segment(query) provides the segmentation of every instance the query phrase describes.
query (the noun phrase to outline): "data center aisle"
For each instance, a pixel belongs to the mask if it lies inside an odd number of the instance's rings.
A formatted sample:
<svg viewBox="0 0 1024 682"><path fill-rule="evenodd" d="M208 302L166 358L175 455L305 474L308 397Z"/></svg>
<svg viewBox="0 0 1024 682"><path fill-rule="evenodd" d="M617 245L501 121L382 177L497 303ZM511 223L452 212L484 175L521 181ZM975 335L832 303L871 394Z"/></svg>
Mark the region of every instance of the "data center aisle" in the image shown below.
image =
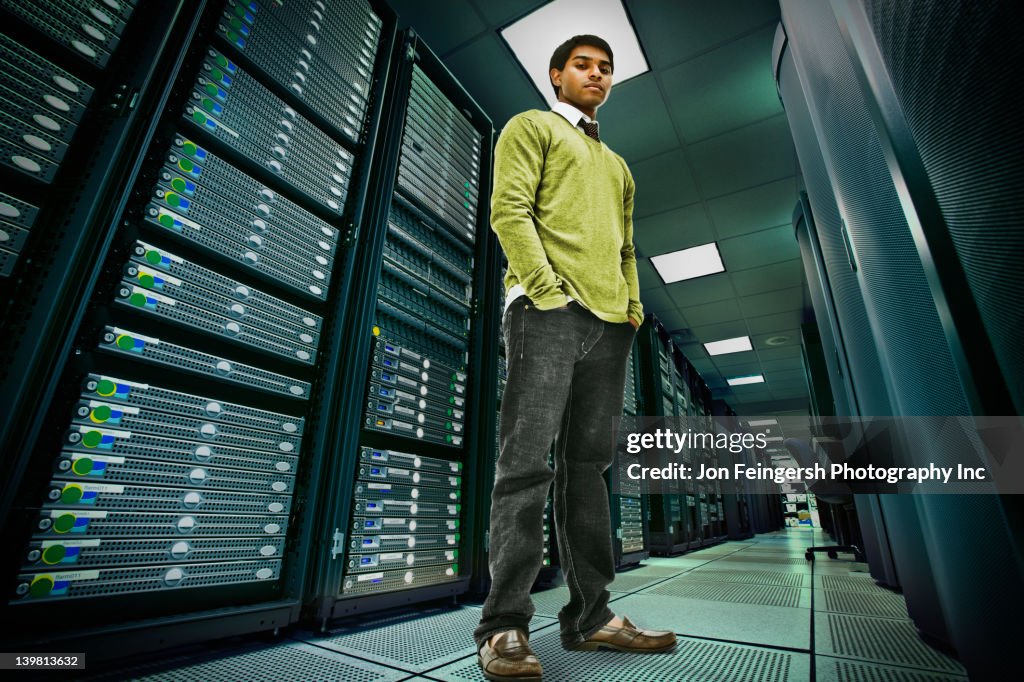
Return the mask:
<svg viewBox="0 0 1024 682"><path fill-rule="evenodd" d="M560 648L556 616L568 593L564 586L533 594L536 610L530 643L541 658L546 680L624 682L699 680L795 682L845 680L967 680L960 663L922 643L907 615L903 596L875 585L863 565L842 554L836 561L819 554L813 567L802 558L805 546L828 543L822 531L794 528L744 541L733 541L672 558L650 558L639 568L620 574L612 586L612 609L646 627L673 629L681 638L672 654L643 656L604 652L566 652ZM396 682L400 680L484 680L476 664L470 633L479 619L479 604L365 618L321 636L300 632L278 643L213 648L142 667L126 669L102 679L183 680L333 680L359 682Z"/></svg>

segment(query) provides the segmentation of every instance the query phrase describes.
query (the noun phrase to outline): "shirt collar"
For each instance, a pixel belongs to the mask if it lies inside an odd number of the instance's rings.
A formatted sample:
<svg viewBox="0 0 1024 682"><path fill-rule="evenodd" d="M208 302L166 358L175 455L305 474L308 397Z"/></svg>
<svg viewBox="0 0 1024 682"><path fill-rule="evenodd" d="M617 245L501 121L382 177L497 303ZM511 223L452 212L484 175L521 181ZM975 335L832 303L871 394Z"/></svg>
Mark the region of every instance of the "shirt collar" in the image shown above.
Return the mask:
<svg viewBox="0 0 1024 682"><path fill-rule="evenodd" d="M570 104L566 102L559 101L552 107L552 111L561 115L574 127L578 126L581 119L588 123L599 123L595 120L593 121L579 110Z"/></svg>

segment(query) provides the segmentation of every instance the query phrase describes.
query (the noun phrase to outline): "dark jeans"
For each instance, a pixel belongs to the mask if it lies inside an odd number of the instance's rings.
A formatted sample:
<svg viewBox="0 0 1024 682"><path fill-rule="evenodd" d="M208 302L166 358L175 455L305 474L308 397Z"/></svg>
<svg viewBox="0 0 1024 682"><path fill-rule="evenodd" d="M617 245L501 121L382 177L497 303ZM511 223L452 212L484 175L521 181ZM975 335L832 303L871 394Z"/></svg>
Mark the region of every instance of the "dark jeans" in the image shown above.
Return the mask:
<svg viewBox="0 0 1024 682"><path fill-rule="evenodd" d="M492 583L475 636L478 649L492 635L515 628L525 631L535 610L529 593L543 562L543 512L552 479L554 483L554 523L558 544L559 560L570 594L570 601L559 613L563 646L570 647L588 638L614 617L608 606L608 587L615 575L610 523L608 492L602 473L611 466L614 453L612 419L622 414L625 371L635 332L630 323L605 323L574 301L565 309L540 311L524 296L511 303L501 322L506 344L508 377L501 407L499 430L499 453L491 502L489 564ZM562 433L553 471L546 460L553 440L560 429Z"/></svg>

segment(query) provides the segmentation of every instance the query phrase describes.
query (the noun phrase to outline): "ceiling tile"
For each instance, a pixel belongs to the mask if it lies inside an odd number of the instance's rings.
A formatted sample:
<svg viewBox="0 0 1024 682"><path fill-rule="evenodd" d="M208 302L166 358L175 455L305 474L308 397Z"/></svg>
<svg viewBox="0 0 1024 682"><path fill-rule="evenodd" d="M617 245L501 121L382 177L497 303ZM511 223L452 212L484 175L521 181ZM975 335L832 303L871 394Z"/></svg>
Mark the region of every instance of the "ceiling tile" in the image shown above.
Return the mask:
<svg viewBox="0 0 1024 682"><path fill-rule="evenodd" d="M748 327L743 319L724 323L711 325L701 326L691 329L691 331L699 340L702 344L727 339L748 335Z"/></svg>
<svg viewBox="0 0 1024 682"><path fill-rule="evenodd" d="M667 284L666 289L670 297L680 308L734 298L735 296L730 279L727 273L718 273L693 279Z"/></svg>
<svg viewBox="0 0 1024 682"><path fill-rule="evenodd" d="M667 153L629 165L636 185L634 216L645 216L694 203L700 199L691 173L681 150L676 149Z"/></svg>
<svg viewBox="0 0 1024 682"><path fill-rule="evenodd" d="M785 358L768 360L761 359L762 368L766 371L787 370L798 370L803 372L802 360L798 357Z"/></svg>
<svg viewBox="0 0 1024 682"><path fill-rule="evenodd" d="M661 313L658 318L667 330L671 332L676 329L683 329L689 326L684 316L679 310L672 308Z"/></svg>
<svg viewBox="0 0 1024 682"><path fill-rule="evenodd" d="M771 334L757 334L751 337L751 341L760 353L761 348L767 349L772 348L781 348L787 346L794 346L800 351L800 329L785 329ZM780 343L767 344L768 339L774 339L782 336L787 337L787 340Z"/></svg>
<svg viewBox="0 0 1024 682"><path fill-rule="evenodd" d="M800 325L802 317L802 311L794 310L777 314L752 317L747 317L746 320L750 333L754 335L764 335L765 338L778 333L783 333L779 330L791 330Z"/></svg>
<svg viewBox="0 0 1024 682"><path fill-rule="evenodd" d="M656 313L661 310L665 310L674 309L676 306L663 287L644 290L641 296L641 301L644 307L645 313Z"/></svg>
<svg viewBox="0 0 1024 682"><path fill-rule="evenodd" d="M708 201L708 210L719 238L723 239L760 230L766 228L791 223L792 213L798 197L795 177L789 177L781 180L772 182L735 193L724 195Z"/></svg>
<svg viewBox="0 0 1024 682"><path fill-rule="evenodd" d="M740 319L742 315L737 301L733 299L714 303L687 307L682 309L683 313L693 326L698 326L730 321Z"/></svg>
<svg viewBox="0 0 1024 682"><path fill-rule="evenodd" d="M760 121L783 112L771 67L772 47L776 26L768 25L752 33L662 72L661 81L671 114L681 136L689 144Z"/></svg>
<svg viewBox="0 0 1024 682"><path fill-rule="evenodd" d="M716 238L703 204L697 203L688 206L659 213L634 220L634 244L648 257L713 242Z"/></svg>
<svg viewBox="0 0 1024 682"><path fill-rule="evenodd" d="M786 117L782 115L688 146L689 152L698 184L704 197L709 199L795 175L796 171L795 151Z"/></svg>
<svg viewBox="0 0 1024 682"><path fill-rule="evenodd" d="M793 370L783 370L765 371L764 376L767 383L771 383L775 381L805 381L805 374L802 368Z"/></svg>
<svg viewBox="0 0 1024 682"><path fill-rule="evenodd" d="M801 350L799 344L795 345L783 346L767 348L762 348L761 345L757 345L759 358L764 361L794 357L800 358Z"/></svg>
<svg viewBox="0 0 1024 682"><path fill-rule="evenodd" d="M502 0L498 2L491 0L472 0L478 11L491 26L503 27L516 21L541 6L545 5L550 0ZM422 0L418 1L422 5Z"/></svg>
<svg viewBox="0 0 1024 682"><path fill-rule="evenodd" d="M681 343L680 346L681 350L686 358L692 362L699 360L706 360L710 363L710 355L709 357L701 344Z"/></svg>
<svg viewBox="0 0 1024 682"><path fill-rule="evenodd" d="M714 374L718 373L716 368L710 360L706 360L699 358L692 358L690 360L693 365L702 376Z"/></svg>
<svg viewBox="0 0 1024 682"><path fill-rule="evenodd" d="M627 0L626 5L636 27L645 50L652 64L662 67L700 53L740 36L763 24L775 24L781 18L778 3L766 0L730 0L726 2L663 0ZM770 67L770 44L765 56L766 70Z"/></svg>
<svg viewBox="0 0 1024 682"><path fill-rule="evenodd" d="M527 77L504 44L492 34L486 34L447 57L444 63L491 118L495 129L499 131L512 116L530 109L546 107ZM502 88L491 87L496 79L502 82Z"/></svg>
<svg viewBox="0 0 1024 682"><path fill-rule="evenodd" d="M654 268L646 258L637 258L637 265L639 286L641 291L648 289L664 287L664 283Z"/></svg>
<svg viewBox="0 0 1024 682"><path fill-rule="evenodd" d="M809 396L807 390L798 388L778 389L773 388L771 392L774 399L792 399Z"/></svg>
<svg viewBox="0 0 1024 682"><path fill-rule="evenodd" d="M719 248L723 262L729 272L744 270L783 261L792 260L800 257L799 247L792 229L788 224L720 241Z"/></svg>
<svg viewBox="0 0 1024 682"><path fill-rule="evenodd" d="M778 289L793 287L802 287L804 282L804 272L801 260L797 259L785 261L755 268L730 272L730 278L738 295L747 296Z"/></svg>
<svg viewBox="0 0 1024 682"><path fill-rule="evenodd" d="M802 288L794 287L750 296L744 296L739 299L740 306L745 315L751 316L761 314L771 314L802 309L803 305Z"/></svg>
<svg viewBox="0 0 1024 682"><path fill-rule="evenodd" d="M621 155L627 162L650 157L679 146L679 141L674 130L669 114L652 73L647 73L612 88L606 104L599 109L600 131L602 140L613 150Z"/></svg>
<svg viewBox="0 0 1024 682"><path fill-rule="evenodd" d="M434 52L445 57L447 52L485 30L486 26L468 0L450 0L426 3L419 0L387 0L399 16L399 27L412 26Z"/></svg>
<svg viewBox="0 0 1024 682"><path fill-rule="evenodd" d="M760 360L754 351L748 351L740 353L732 354L725 356L712 356L711 359L719 369L726 373L727 369L730 376L735 375L756 374L761 372Z"/></svg>

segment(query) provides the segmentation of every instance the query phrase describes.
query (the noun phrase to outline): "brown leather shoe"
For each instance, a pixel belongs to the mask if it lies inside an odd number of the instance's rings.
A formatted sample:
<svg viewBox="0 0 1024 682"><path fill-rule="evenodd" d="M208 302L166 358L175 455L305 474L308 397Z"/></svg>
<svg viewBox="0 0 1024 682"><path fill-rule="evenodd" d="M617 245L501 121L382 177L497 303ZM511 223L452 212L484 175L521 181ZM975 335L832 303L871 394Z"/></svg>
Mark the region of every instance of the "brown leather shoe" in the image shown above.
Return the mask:
<svg viewBox="0 0 1024 682"><path fill-rule="evenodd" d="M519 630L509 630L498 635L493 647L490 644L490 638L482 646L478 655L478 662L486 679L498 682L541 682L542 670L540 663L528 644L527 635Z"/></svg>
<svg viewBox="0 0 1024 682"><path fill-rule="evenodd" d="M639 653L655 653L667 651L673 648L677 644L676 636L673 632L663 631L639 630L627 617L623 617L623 626L619 627L606 625L591 637L573 648L578 651L596 651L603 648L626 652Z"/></svg>

